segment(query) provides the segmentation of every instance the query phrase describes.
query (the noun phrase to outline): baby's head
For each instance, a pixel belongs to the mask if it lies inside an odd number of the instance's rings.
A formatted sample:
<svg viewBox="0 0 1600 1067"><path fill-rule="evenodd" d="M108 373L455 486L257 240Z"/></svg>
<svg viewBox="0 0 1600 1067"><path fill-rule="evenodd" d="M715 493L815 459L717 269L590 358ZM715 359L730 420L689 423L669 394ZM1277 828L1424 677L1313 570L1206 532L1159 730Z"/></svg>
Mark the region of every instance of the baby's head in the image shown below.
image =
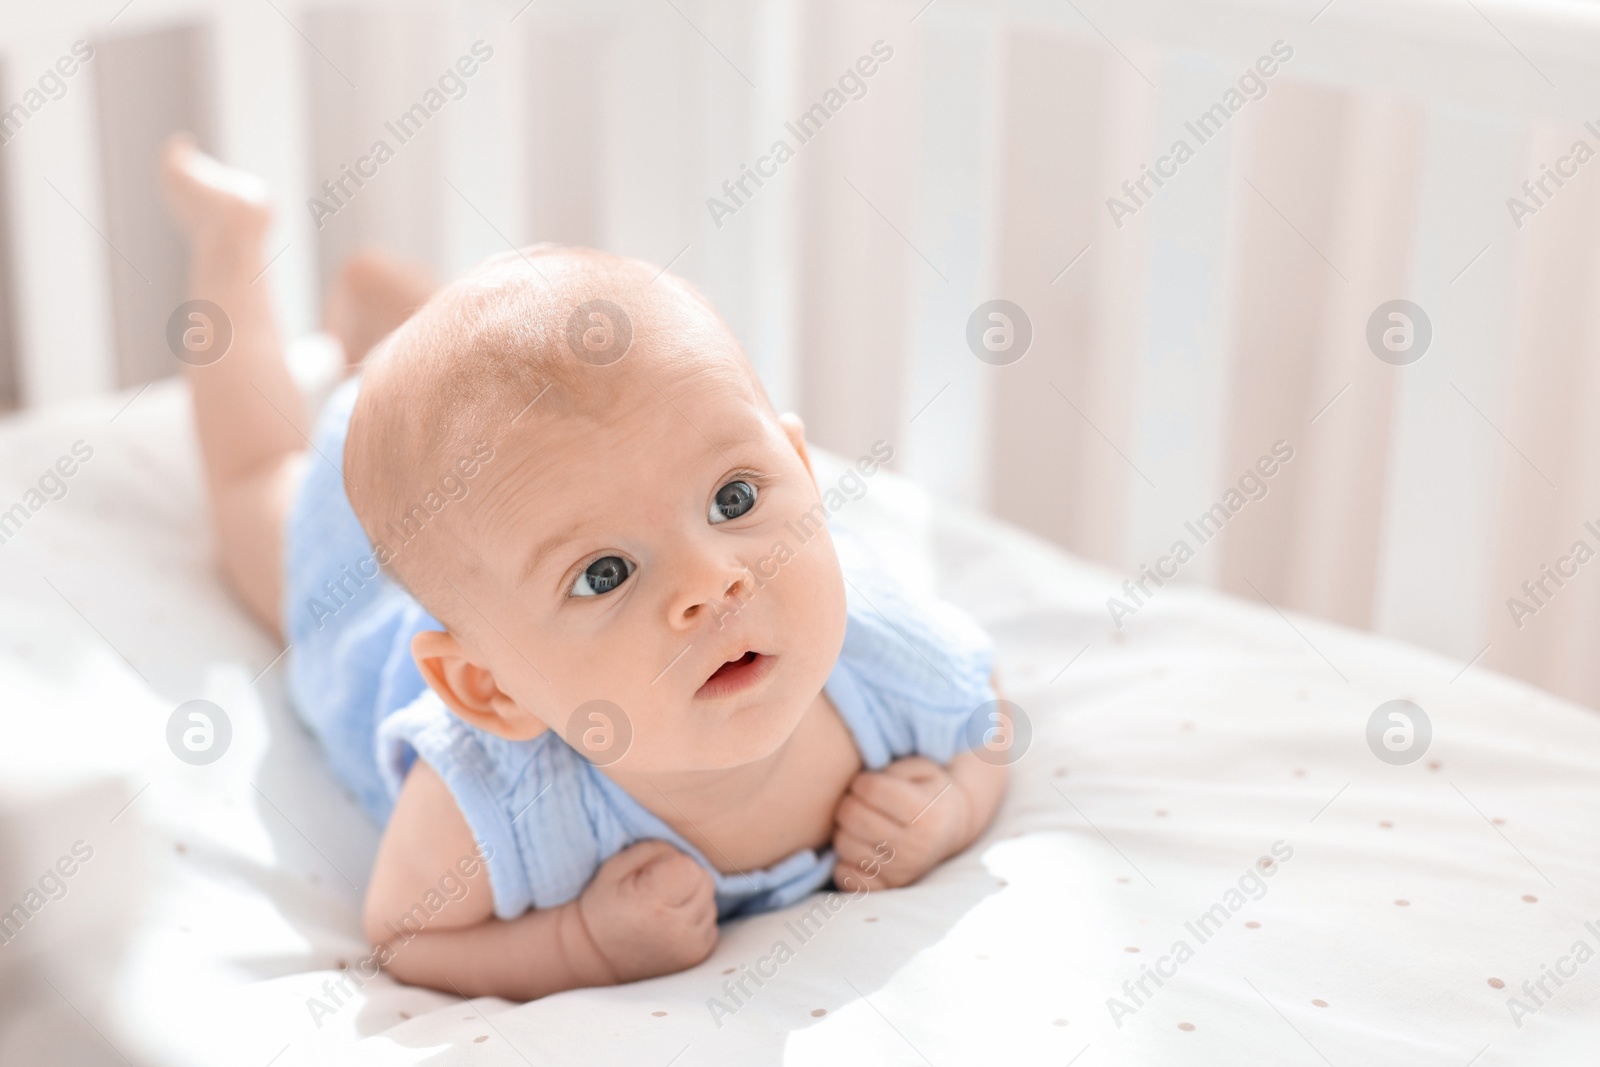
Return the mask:
<svg viewBox="0 0 1600 1067"><path fill-rule="evenodd" d="M554 729L600 762L638 773L739 766L770 754L792 733L834 666L846 626L843 583L797 418L776 415L741 348L709 304L685 282L640 262L581 249L541 247L497 257L436 295L368 362L344 451L347 492L380 560L447 629L417 635L412 650L427 682L466 722L512 740Z"/></svg>

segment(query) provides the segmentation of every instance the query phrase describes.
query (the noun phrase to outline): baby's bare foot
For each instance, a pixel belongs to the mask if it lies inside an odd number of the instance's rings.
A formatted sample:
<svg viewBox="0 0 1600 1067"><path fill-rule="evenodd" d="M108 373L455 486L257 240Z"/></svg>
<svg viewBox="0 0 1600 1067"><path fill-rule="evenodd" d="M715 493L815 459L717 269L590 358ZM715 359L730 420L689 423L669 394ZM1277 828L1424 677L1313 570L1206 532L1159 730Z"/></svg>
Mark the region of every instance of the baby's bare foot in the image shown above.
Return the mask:
<svg viewBox="0 0 1600 1067"><path fill-rule="evenodd" d="M179 132L168 139L161 155L161 177L169 209L192 243L217 250L258 251L271 222L272 210L267 187L260 178L226 165L198 150L191 135Z"/></svg>
<svg viewBox="0 0 1600 1067"><path fill-rule="evenodd" d="M362 250L346 260L329 291L324 310L324 329L338 339L343 346L348 365L359 363L376 344L400 325L425 303L438 287L437 280L427 268L376 250Z"/></svg>

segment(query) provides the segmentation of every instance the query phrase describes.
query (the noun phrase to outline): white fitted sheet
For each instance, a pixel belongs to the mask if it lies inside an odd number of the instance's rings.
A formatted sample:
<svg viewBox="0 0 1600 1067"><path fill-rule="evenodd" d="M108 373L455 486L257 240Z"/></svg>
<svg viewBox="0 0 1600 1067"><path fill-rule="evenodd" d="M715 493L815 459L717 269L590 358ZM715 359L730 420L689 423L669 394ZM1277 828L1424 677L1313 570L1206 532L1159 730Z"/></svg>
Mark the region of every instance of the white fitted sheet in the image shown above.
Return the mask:
<svg viewBox="0 0 1600 1067"><path fill-rule="evenodd" d="M317 1025L307 1002L364 953L358 910L378 833L336 786L284 703L276 646L234 606L212 573L185 390L173 381L131 393L25 415L0 424L0 510L81 439L95 454L0 552L0 907L9 907L80 839L95 853L0 952L0 1062L36 1064L514 1064L1159 1063L1506 1064L1591 1062L1600 1041L1600 959L1585 962L1517 1026L1506 1000L1582 941L1600 951L1600 717L1475 666L1205 591L1167 587L1116 636L1103 603L1121 580L1001 524L935 506L908 482L883 474L839 517L876 537L899 568L968 608L997 637L1003 682L1032 720L1033 738L992 831L915 887L846 904L802 945L782 912L729 924L709 961L683 974L617 988L577 991L526 1004L456 998L375 979ZM208 767L182 765L165 746L167 716L192 697L223 705L235 731L228 754ZM1364 725L1377 704L1402 696L1430 714L1435 736L1424 760L1395 768L1368 751ZM1186 928L1279 841L1294 854L1204 943ZM754 964L781 939L795 955L720 1027L707 1007L730 969ZM1194 953L1137 1005L1121 989L1182 939ZM1138 1009L1113 1022L1110 996ZM822 456L820 477L832 482L838 463Z"/></svg>

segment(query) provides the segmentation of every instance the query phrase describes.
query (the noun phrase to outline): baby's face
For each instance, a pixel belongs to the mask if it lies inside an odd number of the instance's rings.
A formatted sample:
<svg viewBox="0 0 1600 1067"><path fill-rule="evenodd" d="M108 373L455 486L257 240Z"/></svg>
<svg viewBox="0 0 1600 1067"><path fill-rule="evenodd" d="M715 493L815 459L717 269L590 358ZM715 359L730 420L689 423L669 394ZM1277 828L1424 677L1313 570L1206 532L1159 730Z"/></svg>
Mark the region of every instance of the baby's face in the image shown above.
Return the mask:
<svg viewBox="0 0 1600 1067"><path fill-rule="evenodd" d="M626 753L612 765L632 773L706 770L744 764L770 754L792 733L830 674L842 644L845 622L844 584L797 425L781 424L759 395L730 336L723 352L685 364L634 351L608 372L606 409L592 416L528 410L498 449L467 516L480 565L464 594L489 626L475 625L474 649L526 719L507 721L506 736L531 736L552 727L582 750L581 729L632 731ZM592 701L607 701L627 720L611 724L584 715L576 733L568 725L575 711ZM612 763L616 749L608 747L595 762Z"/></svg>

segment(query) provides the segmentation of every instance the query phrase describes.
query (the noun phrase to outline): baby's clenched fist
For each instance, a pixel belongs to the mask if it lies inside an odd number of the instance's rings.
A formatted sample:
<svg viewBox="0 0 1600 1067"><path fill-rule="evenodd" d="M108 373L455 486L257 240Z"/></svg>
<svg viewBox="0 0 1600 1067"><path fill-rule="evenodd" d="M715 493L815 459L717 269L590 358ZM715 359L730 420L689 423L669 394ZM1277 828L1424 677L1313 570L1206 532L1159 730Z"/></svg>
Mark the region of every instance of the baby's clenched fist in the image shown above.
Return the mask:
<svg viewBox="0 0 1600 1067"><path fill-rule="evenodd" d="M621 851L603 863L578 900L578 910L595 947L619 983L681 971L706 959L716 944L718 933L713 879L702 866L666 841L646 840Z"/></svg>
<svg viewBox="0 0 1600 1067"><path fill-rule="evenodd" d="M964 848L974 837L970 799L945 767L919 756L894 760L880 772L866 771L857 774L836 808L833 842L838 858L834 874L835 883L851 891L898 887L914 883L940 862Z"/></svg>

